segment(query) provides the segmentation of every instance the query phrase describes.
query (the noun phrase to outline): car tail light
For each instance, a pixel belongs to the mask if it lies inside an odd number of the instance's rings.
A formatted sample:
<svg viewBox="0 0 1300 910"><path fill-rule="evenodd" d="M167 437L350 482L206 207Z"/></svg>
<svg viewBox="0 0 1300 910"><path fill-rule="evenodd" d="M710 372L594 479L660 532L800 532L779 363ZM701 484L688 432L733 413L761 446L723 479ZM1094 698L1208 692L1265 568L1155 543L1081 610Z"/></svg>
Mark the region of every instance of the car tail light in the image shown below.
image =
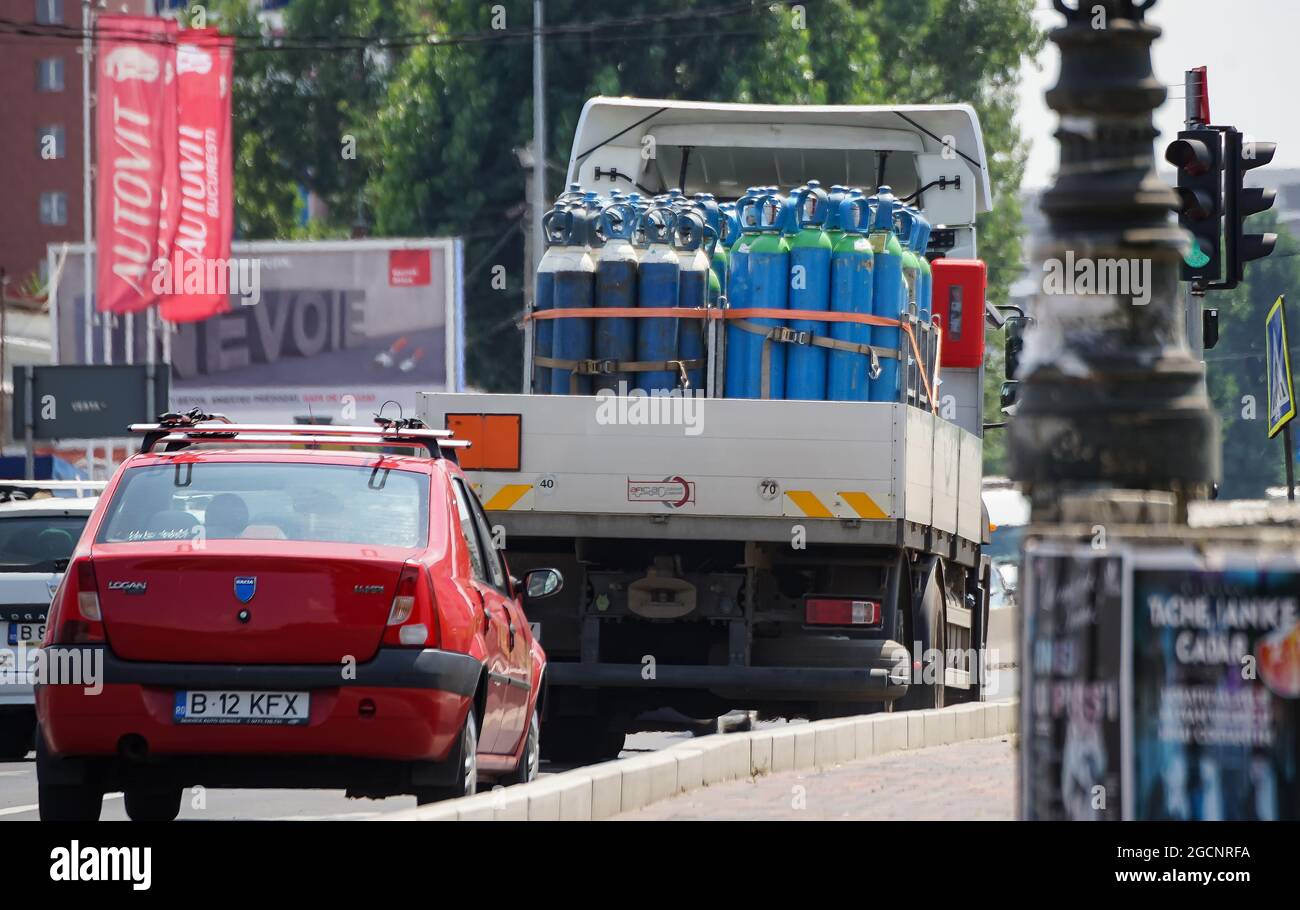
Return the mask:
<svg viewBox="0 0 1300 910"><path fill-rule="evenodd" d="M94 642L104 642L106 638L93 563L88 557L75 562L67 571L62 588L63 596L57 606L57 616L51 624L54 628L52 643L63 644Z"/></svg>
<svg viewBox="0 0 1300 910"><path fill-rule="evenodd" d="M855 599L810 598L805 601L805 622L810 625L871 626L878 625L881 620L881 610L879 601Z"/></svg>
<svg viewBox="0 0 1300 910"><path fill-rule="evenodd" d="M400 626L409 620L416 606L416 595L419 579L419 571L417 566L408 564L403 567L400 575L387 622L388 626Z"/></svg>
<svg viewBox="0 0 1300 910"><path fill-rule="evenodd" d="M436 643L436 618L434 599L425 571L418 564L408 563L402 568L391 604L383 643L388 646L411 647L433 647Z"/></svg>

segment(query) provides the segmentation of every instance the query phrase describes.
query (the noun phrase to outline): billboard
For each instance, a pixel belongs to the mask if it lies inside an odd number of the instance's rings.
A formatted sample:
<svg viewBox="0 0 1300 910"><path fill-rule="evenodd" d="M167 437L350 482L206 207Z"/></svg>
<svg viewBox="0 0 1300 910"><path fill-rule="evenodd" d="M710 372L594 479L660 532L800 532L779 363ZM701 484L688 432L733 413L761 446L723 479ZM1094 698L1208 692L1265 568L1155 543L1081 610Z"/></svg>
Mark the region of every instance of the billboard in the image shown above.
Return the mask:
<svg viewBox="0 0 1300 910"><path fill-rule="evenodd" d="M164 345L160 332L154 356L171 359L171 410L198 408L246 421L287 423L308 418L339 423L366 422L385 402L394 401L408 416L414 414L416 391L461 390L463 381L462 254L459 239L371 239L350 241L235 242L231 254L250 270L256 292L237 296L232 290L230 310L201 321L172 324ZM56 364L105 362L104 317L88 310L82 297L81 256L73 246L64 257L62 245L50 248ZM133 319L115 316L108 330L111 363L123 363L129 345L134 363L146 360L146 317L137 313Z"/></svg>

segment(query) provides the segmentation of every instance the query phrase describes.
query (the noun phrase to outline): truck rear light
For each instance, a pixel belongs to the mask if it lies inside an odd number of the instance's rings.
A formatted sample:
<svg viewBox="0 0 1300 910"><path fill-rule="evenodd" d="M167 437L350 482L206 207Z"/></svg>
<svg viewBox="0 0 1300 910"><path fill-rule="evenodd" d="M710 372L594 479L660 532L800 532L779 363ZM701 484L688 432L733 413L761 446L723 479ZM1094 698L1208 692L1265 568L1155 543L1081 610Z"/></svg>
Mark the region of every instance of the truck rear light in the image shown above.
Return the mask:
<svg viewBox="0 0 1300 910"><path fill-rule="evenodd" d="M402 569L391 605L383 640L385 645L403 647L428 647L436 645L437 631L435 602L432 590L423 567L409 562Z"/></svg>
<svg viewBox="0 0 1300 910"><path fill-rule="evenodd" d="M94 567L89 557L78 561L68 569L62 588L64 597L52 608L51 625L53 629L51 644L66 644L100 642L106 641Z"/></svg>
<svg viewBox="0 0 1300 910"><path fill-rule="evenodd" d="M807 625L870 626L878 625L881 620L881 610L879 601L856 599L822 598L810 598L805 601L805 621Z"/></svg>

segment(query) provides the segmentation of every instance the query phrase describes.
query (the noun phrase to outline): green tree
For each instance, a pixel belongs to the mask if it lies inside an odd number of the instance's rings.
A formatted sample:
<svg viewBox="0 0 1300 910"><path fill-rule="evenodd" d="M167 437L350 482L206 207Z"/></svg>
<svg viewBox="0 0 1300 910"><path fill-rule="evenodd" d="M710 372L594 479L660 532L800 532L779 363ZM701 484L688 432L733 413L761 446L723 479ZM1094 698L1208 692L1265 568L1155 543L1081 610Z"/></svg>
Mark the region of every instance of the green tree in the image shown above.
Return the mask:
<svg viewBox="0 0 1300 910"><path fill-rule="evenodd" d="M1279 240L1273 255L1247 265L1245 281L1232 292L1211 292L1205 304L1219 308L1220 343L1206 353L1207 384L1215 409L1222 422L1222 454L1223 471L1220 498L1262 498L1266 487L1285 482L1285 463L1281 438L1267 439L1267 390L1265 368L1265 316L1279 295L1293 295L1300 286L1300 244L1286 226L1280 226L1273 211L1254 217L1250 223L1252 232L1278 232ZM1300 333L1294 328L1291 340L1292 364L1300 357ZM1295 303L1289 300L1291 314L1297 313Z"/></svg>

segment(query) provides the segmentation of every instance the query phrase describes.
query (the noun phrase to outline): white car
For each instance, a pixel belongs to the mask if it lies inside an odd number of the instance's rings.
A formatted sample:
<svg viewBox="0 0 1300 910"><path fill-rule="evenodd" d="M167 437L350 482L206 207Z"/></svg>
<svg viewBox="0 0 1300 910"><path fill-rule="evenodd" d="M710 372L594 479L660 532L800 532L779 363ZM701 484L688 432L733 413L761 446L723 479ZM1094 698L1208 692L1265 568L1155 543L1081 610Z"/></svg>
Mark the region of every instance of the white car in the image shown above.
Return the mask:
<svg viewBox="0 0 1300 910"><path fill-rule="evenodd" d="M0 761L20 760L33 746L36 721L33 689L28 671L36 649L44 635L47 611L54 592L96 500L95 496L27 499L0 503ZM44 484L42 490L62 484Z"/></svg>

